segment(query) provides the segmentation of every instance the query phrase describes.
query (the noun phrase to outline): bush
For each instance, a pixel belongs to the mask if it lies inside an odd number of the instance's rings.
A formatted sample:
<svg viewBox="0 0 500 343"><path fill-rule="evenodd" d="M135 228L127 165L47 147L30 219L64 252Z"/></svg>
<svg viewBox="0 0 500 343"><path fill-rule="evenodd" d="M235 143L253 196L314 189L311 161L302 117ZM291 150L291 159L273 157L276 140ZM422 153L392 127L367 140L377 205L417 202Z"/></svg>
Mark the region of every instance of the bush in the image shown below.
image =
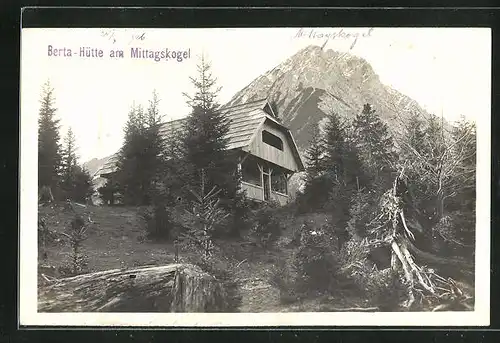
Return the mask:
<svg viewBox="0 0 500 343"><path fill-rule="evenodd" d="M368 297L373 301L374 305L378 306L381 311L399 311L401 308L401 304L407 299L408 291L408 287L402 274L394 273L390 268L379 271L375 271L369 276L368 289Z"/></svg>
<svg viewBox="0 0 500 343"><path fill-rule="evenodd" d="M298 292L306 294L313 293L328 293L332 292L340 286L342 277L341 276L339 266L339 252L337 249L337 243L336 238L332 233L332 229L326 224L319 228L303 230L300 241L300 245L294 254L293 259L293 267L297 273L297 281L296 286Z"/></svg>
<svg viewBox="0 0 500 343"><path fill-rule="evenodd" d="M251 219L254 223L250 230L250 237L259 245L264 248L270 248L278 239L284 229L282 222L282 217L279 205L272 203L266 203L256 211L252 215Z"/></svg>
<svg viewBox="0 0 500 343"><path fill-rule="evenodd" d="M340 274L346 279L350 281L351 286L350 290L367 299L373 306L377 306L383 311L393 311L399 309L399 305L405 298L407 290L401 275L395 273L389 268L378 270L375 264L369 259L370 253L373 251L373 247L369 245L366 239L361 239L354 237L347 242L342 248L339 261L340 267Z"/></svg>
<svg viewBox="0 0 500 343"><path fill-rule="evenodd" d="M302 192L297 192L296 199L297 206L297 210L299 214L308 213L314 211L321 211L325 209L325 205L328 203L330 196L330 190L332 187L332 180L326 175L324 175L319 177L309 180L305 183L304 188Z"/></svg>
<svg viewBox="0 0 500 343"><path fill-rule="evenodd" d="M241 305L242 298L239 291L239 287L237 282L234 278L233 266L220 258L212 257L207 259L201 256L199 260L195 261L194 264L200 267L204 271L216 278L222 285L225 295L225 303L221 307L224 312L238 312Z"/></svg>
<svg viewBox="0 0 500 343"><path fill-rule="evenodd" d="M176 223L175 216L175 209L155 203L155 205L146 207L140 212L140 217L144 220L148 238L159 240L169 240L176 237L180 226Z"/></svg>
<svg viewBox="0 0 500 343"><path fill-rule="evenodd" d="M119 193L120 189L120 187L118 183L114 180L107 179L105 184L97 189L99 195L104 204L108 205L113 205L117 203L120 197L117 193Z"/></svg>
<svg viewBox="0 0 500 343"><path fill-rule="evenodd" d="M244 193L237 193L234 199L229 200L227 199L221 199L221 206L228 213L228 217L218 225L217 229L212 236L215 238L240 238L244 232L248 232L251 226L251 222L250 221L252 213L252 209L256 206L254 201L247 198Z"/></svg>
<svg viewBox="0 0 500 343"><path fill-rule="evenodd" d="M38 245L42 261L48 259L48 251L47 247L55 244L60 241L59 237L56 231L50 229L49 225L47 223L47 218L44 216L40 216L38 219Z"/></svg>
<svg viewBox="0 0 500 343"><path fill-rule="evenodd" d="M280 301L283 304L289 304L299 300L298 294L296 292L295 287L296 279L296 275L294 272L285 261L280 259L272 268L270 277L269 278L269 282L272 286L276 287L279 291Z"/></svg>

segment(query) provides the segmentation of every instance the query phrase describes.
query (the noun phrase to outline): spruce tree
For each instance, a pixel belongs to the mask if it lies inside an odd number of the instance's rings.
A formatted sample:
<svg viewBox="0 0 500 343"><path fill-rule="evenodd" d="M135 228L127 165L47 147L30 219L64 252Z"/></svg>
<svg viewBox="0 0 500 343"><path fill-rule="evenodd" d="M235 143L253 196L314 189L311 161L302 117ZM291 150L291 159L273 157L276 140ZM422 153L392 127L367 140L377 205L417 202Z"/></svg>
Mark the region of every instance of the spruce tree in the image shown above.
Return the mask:
<svg viewBox="0 0 500 343"><path fill-rule="evenodd" d="M325 137L324 141L325 149L325 162L326 172L330 179L331 185L329 192L329 199L325 207L331 212L334 223L335 234L338 238L338 242L339 248L347 241L349 234L346 229L349 218L349 211L352 200L359 189L364 186L365 180L357 150L352 139L352 135L347 122L341 120L337 113L332 113L329 117L325 130Z"/></svg>
<svg viewBox="0 0 500 343"><path fill-rule="evenodd" d="M62 150L61 177L61 187L65 197L70 199L71 193L74 188L75 176L77 164L76 148L75 137L71 127L70 127L64 140L64 144Z"/></svg>
<svg viewBox="0 0 500 343"><path fill-rule="evenodd" d="M145 145L144 149L144 153L141 157L144 174L143 177L143 188L145 192L144 203L151 203L153 199L151 199L157 195L158 186L162 165L162 160L164 153L164 146L163 141L160 135L160 128L162 117L159 112L159 106L160 100L155 90L154 90L146 112L146 127L144 141Z"/></svg>
<svg viewBox="0 0 500 343"><path fill-rule="evenodd" d="M139 156L142 154L144 146L142 136L144 131L143 112L142 107L136 106L134 102L130 109L124 131L124 144L120 150L117 165L117 169L116 180L120 186L120 192L122 193L124 203L128 205L140 205L143 199L143 195L141 187L142 183L142 169Z"/></svg>
<svg viewBox="0 0 500 343"><path fill-rule="evenodd" d="M337 113L331 113L328 118L325 128L324 144L325 150L325 156L324 160L326 169L330 176L337 182L343 182L346 144L346 134L344 125Z"/></svg>
<svg viewBox="0 0 500 343"><path fill-rule="evenodd" d="M218 110L219 105L216 99L221 88L216 86L217 80L212 75L210 65L202 55L200 63L197 67L198 75L190 78L195 89L194 96L184 93L192 110L185 123L182 151L188 180L187 185L193 189L199 189L201 172L205 174L205 184L208 190L216 186L221 189L220 197L231 199L235 197L237 184L236 165L232 159L231 153L227 151L228 140L227 135L229 131L229 123L223 112Z"/></svg>
<svg viewBox="0 0 500 343"><path fill-rule="evenodd" d="M41 104L39 112L38 127L38 182L39 188L48 186L57 198L59 182L61 161L61 152L59 128L59 119L56 118L56 109L54 106L54 90L48 81L43 85Z"/></svg>
<svg viewBox="0 0 500 343"><path fill-rule="evenodd" d="M71 199L78 202L85 202L89 201L94 191L93 188L91 175L89 173L84 167L78 165L75 167L74 178L74 184L73 188L71 192Z"/></svg>
<svg viewBox="0 0 500 343"><path fill-rule="evenodd" d="M353 129L356 147L359 153L366 175L371 179L372 187L379 191L385 191L390 185L392 181L391 170L396 158L394 151L394 143L388 131L387 125L382 122L380 118L370 104L365 104L363 109L355 118L353 122Z"/></svg>
<svg viewBox="0 0 500 343"><path fill-rule="evenodd" d="M309 143L309 147L306 152L306 172L307 180L311 180L316 178L324 172L324 163L323 159L324 155L324 148L322 138L321 140L319 129L315 129L313 133L311 139Z"/></svg>
<svg viewBox="0 0 500 343"><path fill-rule="evenodd" d="M128 118L124 130L124 143L120 151L117 165L118 169L115 180L112 182L113 190L118 183L120 190L123 194L124 203L130 205L150 205L157 194L162 166L162 160L164 153L164 145L160 133L161 116L159 112L159 99L156 91L153 91L153 95L146 110L140 105L133 104L129 112Z"/></svg>
<svg viewBox="0 0 500 343"><path fill-rule="evenodd" d="M425 139L425 124L421 114L417 112L412 112L406 122L403 138L404 137L406 144L402 146L400 150L400 154L407 156L411 156L412 152L408 150L408 146L411 147L417 151L424 151Z"/></svg>
<svg viewBox="0 0 500 343"><path fill-rule="evenodd" d="M87 170L86 170L78 164L78 159L75 135L70 127L64 140L64 145L62 151L61 183L62 193L66 199L81 202L86 202L93 192L91 177Z"/></svg>
<svg viewBox="0 0 500 343"><path fill-rule="evenodd" d="M325 129L324 145L325 147L325 156L324 160L326 171L330 176L334 182L349 189L359 188L364 182L364 177L361 168L361 164L358 151L355 146L349 128L348 123L340 118L339 114L333 113L329 117Z"/></svg>
<svg viewBox="0 0 500 343"><path fill-rule="evenodd" d="M299 211L304 212L308 212L312 210L322 210L324 206L327 202L330 196L329 191L332 186L332 182L328 174L324 174L327 166L324 160L325 156L325 148L324 143L318 128L313 132L309 147L306 152L306 171L304 188L302 193L299 193L298 199Z"/></svg>

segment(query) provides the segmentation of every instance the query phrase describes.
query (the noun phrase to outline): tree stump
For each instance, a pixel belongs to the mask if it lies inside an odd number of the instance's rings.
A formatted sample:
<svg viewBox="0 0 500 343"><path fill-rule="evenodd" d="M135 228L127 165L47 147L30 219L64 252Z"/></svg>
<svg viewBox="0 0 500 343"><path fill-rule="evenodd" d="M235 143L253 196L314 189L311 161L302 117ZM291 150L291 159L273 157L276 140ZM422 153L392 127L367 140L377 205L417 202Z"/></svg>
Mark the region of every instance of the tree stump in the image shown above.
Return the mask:
<svg viewBox="0 0 500 343"><path fill-rule="evenodd" d="M223 312L226 305L226 293L221 284L216 278L202 271L199 267L188 264L172 264L172 265L124 270L112 270L81 275L58 280L47 285L39 286L38 297L38 312Z"/></svg>

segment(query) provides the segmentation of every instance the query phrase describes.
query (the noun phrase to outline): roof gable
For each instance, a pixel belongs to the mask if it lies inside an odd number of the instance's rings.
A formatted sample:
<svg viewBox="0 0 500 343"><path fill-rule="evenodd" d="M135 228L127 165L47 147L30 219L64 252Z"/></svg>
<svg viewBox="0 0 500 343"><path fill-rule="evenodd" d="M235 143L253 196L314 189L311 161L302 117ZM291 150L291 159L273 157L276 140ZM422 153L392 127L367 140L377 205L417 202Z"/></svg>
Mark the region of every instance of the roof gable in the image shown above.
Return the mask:
<svg viewBox="0 0 500 343"><path fill-rule="evenodd" d="M260 139L260 133L266 126L270 126L277 130L282 132L286 139L288 145L290 149L290 153L292 154L297 165L298 171L302 171L305 170L305 167L292 134L289 129L272 117L266 115L266 117L256 130L252 136L251 140L249 141L248 148L251 148L254 144L256 139Z"/></svg>

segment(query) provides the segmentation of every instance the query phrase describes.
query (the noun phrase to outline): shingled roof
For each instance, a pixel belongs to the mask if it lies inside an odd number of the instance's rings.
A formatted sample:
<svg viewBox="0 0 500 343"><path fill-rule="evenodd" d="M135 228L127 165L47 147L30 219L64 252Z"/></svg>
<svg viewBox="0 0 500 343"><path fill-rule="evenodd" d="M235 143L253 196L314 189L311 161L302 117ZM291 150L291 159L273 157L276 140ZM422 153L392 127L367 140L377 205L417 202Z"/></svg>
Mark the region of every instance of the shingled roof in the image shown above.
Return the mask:
<svg viewBox="0 0 500 343"><path fill-rule="evenodd" d="M284 127L279 123L266 98L233 106L223 106L218 110L225 114L229 122L229 133L225 136L229 139L228 146L228 150L243 148L247 146L251 143L256 131L266 120L270 120L286 129L291 142L296 150L295 142L289 130ZM177 133L183 129L183 125L187 118L184 118L163 123L160 128L160 135L165 139ZM117 154L114 154L102 168L96 173L99 175L107 174L116 170L116 162ZM300 162L301 167L303 167L298 151L293 151Z"/></svg>

